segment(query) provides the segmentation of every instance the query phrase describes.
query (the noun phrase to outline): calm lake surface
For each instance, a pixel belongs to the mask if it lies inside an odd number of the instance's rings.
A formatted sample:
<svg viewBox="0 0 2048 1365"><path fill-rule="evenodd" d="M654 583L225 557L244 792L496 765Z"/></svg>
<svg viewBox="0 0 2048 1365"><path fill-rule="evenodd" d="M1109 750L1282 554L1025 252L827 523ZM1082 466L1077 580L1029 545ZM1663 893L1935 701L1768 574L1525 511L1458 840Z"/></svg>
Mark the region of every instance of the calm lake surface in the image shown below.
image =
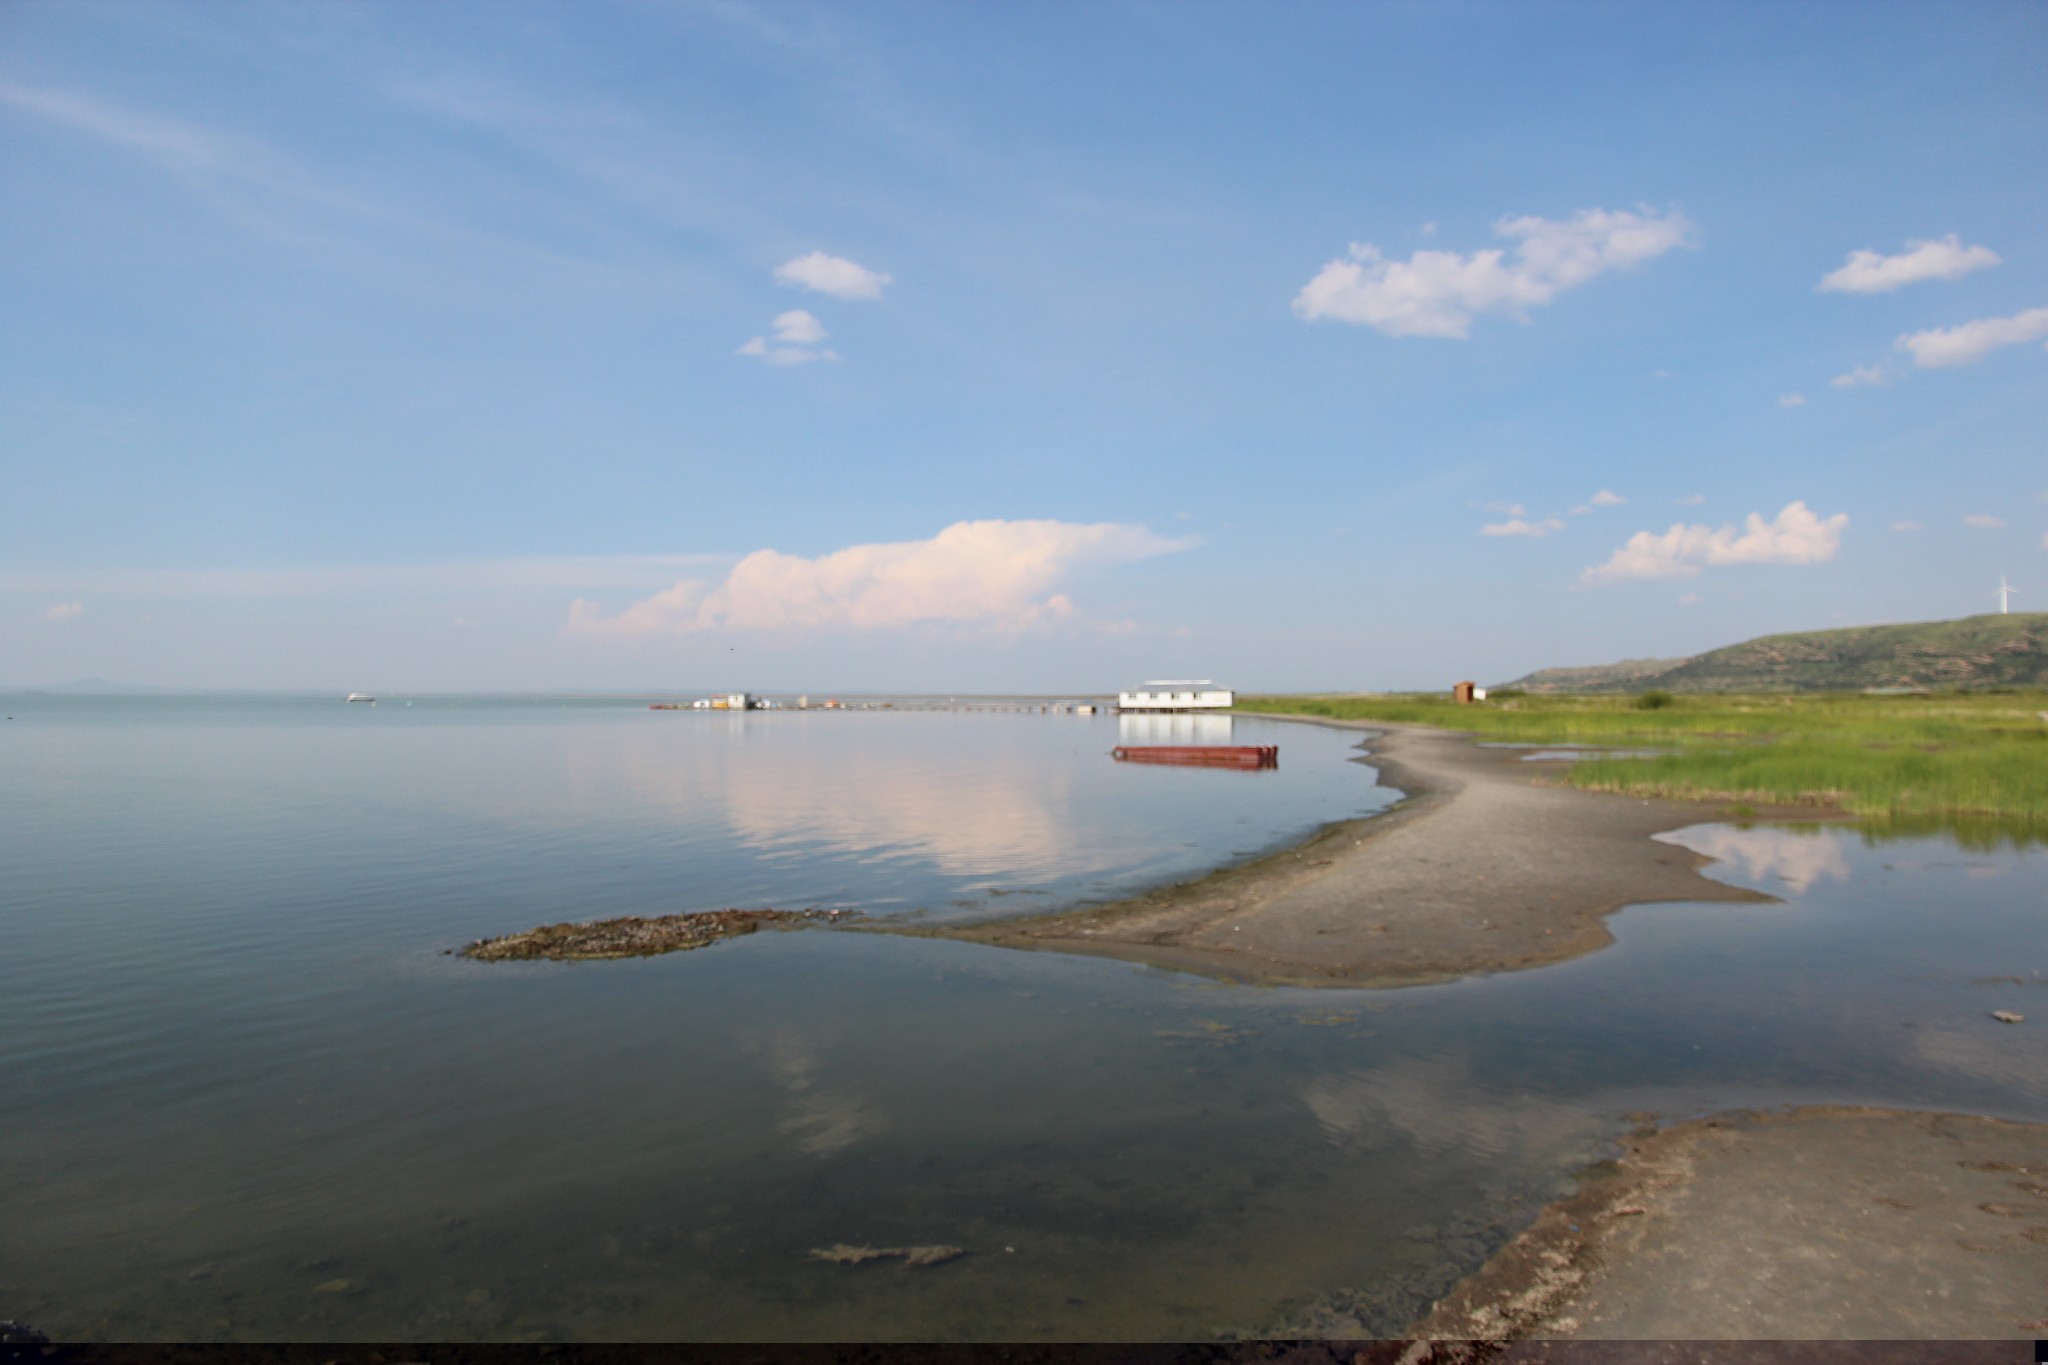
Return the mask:
<svg viewBox="0 0 2048 1365"><path fill-rule="evenodd" d="M0 1311L63 1339L1170 1339L1281 1331L1392 1332L1567 1186L1643 1110L1673 1117L1736 1104L1879 1103L2048 1119L2048 851L1921 838L1871 845L1853 831L1702 825L1668 837L1720 859L1713 874L1779 896L1776 904L1640 906L1613 917L1614 947L1552 968L1401 991L1256 990L1097 959L840 931L769 932L655 960L483 965L443 955L468 940L550 921L742 906L849 906L878 916L985 917L1112 897L1271 848L1390 802L1347 733L1238 717L1232 740L1282 746L1277 773L1141 768L1111 762L1119 721L1070 715L876 712L738 715L649 712L635 703L430 698L351 707L334 700L9 698L0 730ZM807 1252L836 1244L966 1247L945 1266L821 1264Z"/></svg>

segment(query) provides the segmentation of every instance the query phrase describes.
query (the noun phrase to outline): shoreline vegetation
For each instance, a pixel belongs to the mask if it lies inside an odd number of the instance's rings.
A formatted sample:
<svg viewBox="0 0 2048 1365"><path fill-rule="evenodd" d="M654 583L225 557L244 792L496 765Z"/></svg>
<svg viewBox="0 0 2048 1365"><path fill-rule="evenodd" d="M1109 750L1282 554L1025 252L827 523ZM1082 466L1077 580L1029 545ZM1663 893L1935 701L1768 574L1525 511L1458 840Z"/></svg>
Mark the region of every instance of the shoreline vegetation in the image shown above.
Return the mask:
<svg viewBox="0 0 2048 1365"><path fill-rule="evenodd" d="M1676 695L1654 691L1629 696L1494 694L1484 702L1464 705L1433 695L1242 696L1238 712L1417 725L1470 733L1483 742L1651 749L1643 754L1592 754L1576 760L1558 780L1584 790L1735 805L1788 807L1855 815L1874 832L1952 831L1965 841L2048 843L2048 691L1883 696L1853 693Z"/></svg>

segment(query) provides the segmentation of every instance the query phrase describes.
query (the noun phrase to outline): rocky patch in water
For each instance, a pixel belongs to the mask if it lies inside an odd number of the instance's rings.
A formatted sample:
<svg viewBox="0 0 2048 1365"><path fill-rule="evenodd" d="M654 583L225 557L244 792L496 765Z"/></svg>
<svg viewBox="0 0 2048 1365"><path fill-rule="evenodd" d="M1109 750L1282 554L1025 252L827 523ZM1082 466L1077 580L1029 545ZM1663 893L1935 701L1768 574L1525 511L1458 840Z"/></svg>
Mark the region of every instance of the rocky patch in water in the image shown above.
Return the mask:
<svg viewBox="0 0 2048 1365"><path fill-rule="evenodd" d="M790 928L809 923L841 923L858 917L857 911L808 909L796 911L727 909L716 911L645 917L629 916L584 923L549 924L516 934L477 940L458 950L461 956L484 961L531 960L597 960L649 956L696 949L724 939L753 933L762 928Z"/></svg>

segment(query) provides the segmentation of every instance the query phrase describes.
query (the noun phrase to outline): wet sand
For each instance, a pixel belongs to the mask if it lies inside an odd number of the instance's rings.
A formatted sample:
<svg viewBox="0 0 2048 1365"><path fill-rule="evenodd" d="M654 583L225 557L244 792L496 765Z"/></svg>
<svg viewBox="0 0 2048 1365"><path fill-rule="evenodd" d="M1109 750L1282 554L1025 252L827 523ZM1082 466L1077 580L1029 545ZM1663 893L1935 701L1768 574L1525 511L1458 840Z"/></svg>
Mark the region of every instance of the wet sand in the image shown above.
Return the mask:
<svg viewBox="0 0 2048 1365"><path fill-rule="evenodd" d="M1522 750L1482 747L1465 735L1420 727L1285 718L1359 730L1368 736L1368 761L1406 798L1383 814L1330 826L1302 845L1266 858L1109 905L975 925L909 931L1004 946L1106 956L1247 983L1341 987L1409 985L1551 963L1595 951L1612 941L1603 919L1624 905L1663 901L1754 901L1768 898L1700 876L1709 860L1650 835L1728 816L1725 807L1582 791L1558 783L1559 762L1525 762ZM1816 818L1815 810L1753 812L1748 817Z"/></svg>
<svg viewBox="0 0 2048 1365"><path fill-rule="evenodd" d="M1861 1108L1814 1107L1767 1115L1739 1111L1635 1135L1619 1160L1589 1170L1574 1195L1553 1205L1411 1330L1418 1337L1489 1341L1517 1339L2022 1339L2048 1336L2048 1126L1970 1116Z"/></svg>

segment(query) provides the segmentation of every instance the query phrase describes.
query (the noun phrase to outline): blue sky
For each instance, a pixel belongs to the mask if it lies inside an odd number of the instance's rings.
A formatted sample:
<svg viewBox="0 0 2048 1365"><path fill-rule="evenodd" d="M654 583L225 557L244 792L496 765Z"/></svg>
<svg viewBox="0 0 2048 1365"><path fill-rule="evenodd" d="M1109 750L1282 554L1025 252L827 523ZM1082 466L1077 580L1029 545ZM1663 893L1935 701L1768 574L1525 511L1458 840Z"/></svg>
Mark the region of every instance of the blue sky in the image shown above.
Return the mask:
<svg viewBox="0 0 2048 1365"><path fill-rule="evenodd" d="M2004 573L2020 610L2048 610L2048 10L2038 4L401 4L27 3L0 7L0 685L94 676L140 684L231 688L1104 690L1151 676L1203 676L1263 689L1429 688L1552 665L1683 654L1772 631L1982 613Z"/></svg>

